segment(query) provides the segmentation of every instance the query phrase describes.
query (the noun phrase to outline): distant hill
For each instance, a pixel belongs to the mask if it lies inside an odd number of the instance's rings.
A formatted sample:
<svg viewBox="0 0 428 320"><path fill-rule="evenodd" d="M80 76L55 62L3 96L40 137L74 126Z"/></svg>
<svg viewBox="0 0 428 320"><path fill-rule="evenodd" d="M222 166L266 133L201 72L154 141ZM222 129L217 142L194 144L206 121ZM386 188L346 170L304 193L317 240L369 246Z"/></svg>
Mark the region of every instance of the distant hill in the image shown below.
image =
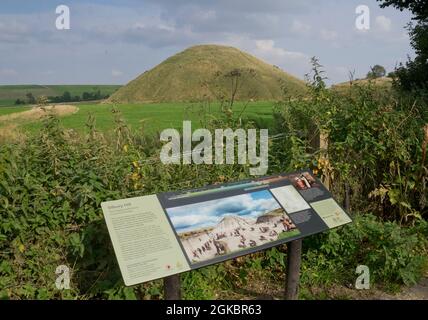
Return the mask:
<svg viewBox="0 0 428 320"><path fill-rule="evenodd" d="M119 85L0 85L0 106L9 106L13 105L17 99L26 100L26 93L32 93L35 98L42 96L61 96L65 92L69 92L71 96L82 96L83 92L93 93L99 90L102 95L110 95L122 86Z"/></svg>
<svg viewBox="0 0 428 320"><path fill-rule="evenodd" d="M248 220L245 219L239 216L231 215L230 216L226 216L219 222L215 228L214 227L213 233L222 233L226 232L227 233L231 231L232 230L240 228L248 228L252 227Z"/></svg>
<svg viewBox="0 0 428 320"><path fill-rule="evenodd" d="M268 223L272 221L273 220L277 220L278 216L283 216L284 212L285 211L281 208L279 208L262 215L257 218L256 222L257 224L262 223Z"/></svg>
<svg viewBox="0 0 428 320"><path fill-rule="evenodd" d="M363 86L371 84L371 85L376 86L376 88L383 90L389 90L392 86L392 78L386 77L381 77L383 78L371 79L359 79L352 81L352 85L356 85ZM350 88L351 84L349 81L342 83L336 84L331 87L331 89L336 91L340 93L340 92L344 92Z"/></svg>
<svg viewBox="0 0 428 320"><path fill-rule="evenodd" d="M264 62L249 54L232 47L213 45L201 45L189 48L167 59L152 69L145 72L112 95L106 102L128 103L147 102L181 102L198 101L208 98L217 101L220 95L230 96L233 79L239 79L239 88L236 95L236 100L250 100L267 101L278 100L283 97L282 86L285 86L289 96L305 95L306 87L303 81L283 71L277 67ZM237 70L241 73L239 77L226 77Z"/></svg>

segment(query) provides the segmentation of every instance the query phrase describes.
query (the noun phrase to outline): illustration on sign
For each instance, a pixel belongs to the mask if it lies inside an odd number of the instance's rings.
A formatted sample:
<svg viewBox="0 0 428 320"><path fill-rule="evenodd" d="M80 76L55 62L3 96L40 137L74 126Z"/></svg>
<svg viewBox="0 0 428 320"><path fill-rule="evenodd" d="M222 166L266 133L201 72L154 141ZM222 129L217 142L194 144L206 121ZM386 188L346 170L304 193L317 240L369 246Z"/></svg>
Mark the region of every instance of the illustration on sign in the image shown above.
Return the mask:
<svg viewBox="0 0 428 320"><path fill-rule="evenodd" d="M255 247L266 243L301 234L286 213L269 191L264 190L251 193L191 204L179 207L170 208L166 210L171 220L187 256L192 263L208 260L242 250L246 248Z"/></svg>

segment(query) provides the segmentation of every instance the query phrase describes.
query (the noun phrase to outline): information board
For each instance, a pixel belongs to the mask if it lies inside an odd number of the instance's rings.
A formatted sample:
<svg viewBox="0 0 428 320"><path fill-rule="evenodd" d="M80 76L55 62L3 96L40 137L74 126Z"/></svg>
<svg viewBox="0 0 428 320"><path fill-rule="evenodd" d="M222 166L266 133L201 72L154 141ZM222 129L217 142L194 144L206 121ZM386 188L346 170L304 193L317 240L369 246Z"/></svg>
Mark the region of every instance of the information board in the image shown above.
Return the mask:
<svg viewBox="0 0 428 320"><path fill-rule="evenodd" d="M102 208L114 249L125 284L129 286L214 264L275 246L334 228L351 222L350 218L319 180L307 170L293 173L266 177L184 191L170 192L113 201L103 202Z"/></svg>

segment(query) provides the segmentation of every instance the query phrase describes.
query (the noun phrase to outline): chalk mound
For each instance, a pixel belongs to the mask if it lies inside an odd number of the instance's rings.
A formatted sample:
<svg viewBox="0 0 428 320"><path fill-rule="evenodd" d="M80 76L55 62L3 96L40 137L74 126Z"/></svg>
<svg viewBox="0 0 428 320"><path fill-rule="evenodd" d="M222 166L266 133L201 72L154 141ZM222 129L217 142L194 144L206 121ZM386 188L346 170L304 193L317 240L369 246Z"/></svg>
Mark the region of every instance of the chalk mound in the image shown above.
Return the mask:
<svg viewBox="0 0 428 320"><path fill-rule="evenodd" d="M167 59L152 69L145 72L114 93L106 102L111 103L171 102L186 102L206 100L217 100L223 95L230 96L231 88L231 80L230 75L239 71L239 86L236 96L236 100L273 101L284 98L284 88L287 95L292 97L304 95L307 87L303 81L285 72L280 69L236 48L216 45L199 45L187 49Z"/></svg>

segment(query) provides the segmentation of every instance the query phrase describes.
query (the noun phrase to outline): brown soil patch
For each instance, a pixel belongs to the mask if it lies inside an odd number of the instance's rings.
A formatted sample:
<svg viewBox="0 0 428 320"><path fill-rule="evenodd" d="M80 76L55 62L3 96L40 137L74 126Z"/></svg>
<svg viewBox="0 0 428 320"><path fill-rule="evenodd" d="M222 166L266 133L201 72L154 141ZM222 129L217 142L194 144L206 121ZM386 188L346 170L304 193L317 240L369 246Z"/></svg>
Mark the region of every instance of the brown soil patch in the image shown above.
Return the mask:
<svg viewBox="0 0 428 320"><path fill-rule="evenodd" d="M0 143L7 142L14 142L21 141L25 138L25 134L19 130L19 125L28 122L37 121L49 114L54 114L58 116L64 116L78 112L78 107L71 105L50 105L43 107L33 107L31 110L4 115L0 117Z"/></svg>
<svg viewBox="0 0 428 320"><path fill-rule="evenodd" d="M39 120L49 112L51 112L59 116L63 116L67 115L72 114L78 111L78 107L71 105L49 105L51 106L39 107L34 107L30 110L27 111L14 113L6 115L0 116L0 122L3 122L15 120L23 120L30 121Z"/></svg>
<svg viewBox="0 0 428 320"><path fill-rule="evenodd" d="M24 135L18 130L17 125L12 123L13 124L7 124L4 126L0 127L0 143L22 141L24 137Z"/></svg>
<svg viewBox="0 0 428 320"><path fill-rule="evenodd" d="M419 281L418 284L411 286L400 286L397 291L393 293L379 286L375 286L367 290L356 290L351 283L342 285L312 286L307 286L304 288L300 288L301 299L334 300L428 300L428 274L425 274L424 278ZM232 290L217 291L216 299L259 300L280 300L284 299L284 293L285 279L278 281L273 281L267 277L263 277L263 273L256 275L248 275L248 282L239 286Z"/></svg>

